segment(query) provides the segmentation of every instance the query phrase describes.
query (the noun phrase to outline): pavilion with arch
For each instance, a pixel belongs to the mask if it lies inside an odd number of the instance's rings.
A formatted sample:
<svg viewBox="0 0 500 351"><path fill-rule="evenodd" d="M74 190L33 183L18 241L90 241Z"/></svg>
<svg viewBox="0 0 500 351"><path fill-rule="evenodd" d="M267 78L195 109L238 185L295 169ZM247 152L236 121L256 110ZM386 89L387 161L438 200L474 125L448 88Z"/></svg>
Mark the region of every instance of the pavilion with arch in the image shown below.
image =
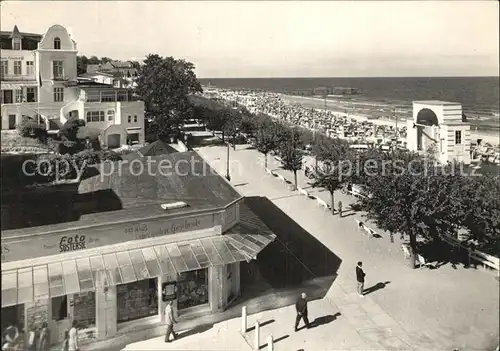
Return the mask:
<svg viewBox="0 0 500 351"><path fill-rule="evenodd" d="M462 106L460 103L435 100L430 100L426 101L413 101L413 118L407 121L407 148L412 151L422 152L426 152L431 146L435 146L437 157L443 163L454 161L470 164L471 160L470 152L471 142L470 124L466 120L462 111Z"/></svg>

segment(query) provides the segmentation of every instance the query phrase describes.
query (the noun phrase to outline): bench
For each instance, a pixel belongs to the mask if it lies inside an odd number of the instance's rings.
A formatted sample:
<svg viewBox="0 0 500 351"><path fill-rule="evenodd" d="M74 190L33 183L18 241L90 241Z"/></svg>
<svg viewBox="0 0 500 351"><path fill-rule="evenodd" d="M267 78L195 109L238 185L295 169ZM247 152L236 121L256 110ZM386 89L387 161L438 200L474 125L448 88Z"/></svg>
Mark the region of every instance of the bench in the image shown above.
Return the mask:
<svg viewBox="0 0 500 351"><path fill-rule="evenodd" d="M309 197L309 195L307 191L299 187L297 187L297 190L304 195L308 197Z"/></svg>
<svg viewBox="0 0 500 351"><path fill-rule="evenodd" d="M434 265L431 263L426 261L424 257L419 254L418 253L417 257L419 264L419 269L423 268L424 267L433 267L434 269Z"/></svg>
<svg viewBox="0 0 500 351"><path fill-rule="evenodd" d="M272 175L272 171L270 169L266 168L265 167L265 171L270 174Z"/></svg>
<svg viewBox="0 0 500 351"><path fill-rule="evenodd" d="M358 229L363 231L363 234L368 235L369 238L374 237L378 234L372 229L368 227L362 222L356 219L355 221L356 221Z"/></svg>
<svg viewBox="0 0 500 351"><path fill-rule="evenodd" d="M470 255L470 258L478 262L482 265L485 270L487 266L488 267L498 271L500 270L500 260L496 257L482 252L477 250L470 251L468 247L464 245L464 243L453 237L446 235L441 235L441 239L448 244L454 247L468 251Z"/></svg>
<svg viewBox="0 0 500 351"><path fill-rule="evenodd" d="M278 174L278 177L281 181L286 182L286 179L280 174Z"/></svg>
<svg viewBox="0 0 500 351"><path fill-rule="evenodd" d="M330 204L329 206L326 202L319 198L317 198L317 200L318 204L326 209L331 210Z"/></svg>

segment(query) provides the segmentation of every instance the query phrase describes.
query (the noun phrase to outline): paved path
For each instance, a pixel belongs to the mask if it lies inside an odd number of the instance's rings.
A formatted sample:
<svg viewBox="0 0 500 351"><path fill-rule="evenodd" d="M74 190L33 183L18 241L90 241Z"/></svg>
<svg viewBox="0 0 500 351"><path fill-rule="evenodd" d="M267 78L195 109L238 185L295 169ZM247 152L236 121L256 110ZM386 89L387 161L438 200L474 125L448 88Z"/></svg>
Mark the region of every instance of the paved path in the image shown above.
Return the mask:
<svg viewBox="0 0 500 351"><path fill-rule="evenodd" d="M244 196L266 196L277 206L342 259L337 278L324 299L309 302L309 321L319 318L320 325L309 330L293 331L295 312L293 306L272 310L249 316L249 327L257 320L262 324L260 345L264 346L268 335L274 335L276 351L303 350L307 351L344 350L451 350L456 347L462 350L494 350L498 343L498 293L498 283L490 273L471 269L453 269L448 265L435 270L411 270L406 266L397 238L395 243L390 243L386 233L379 239L369 239L358 232L354 218L361 218L359 213L341 218L319 208L315 201L309 199L295 191L290 191L286 185L264 171L263 156L254 150L246 150L239 145L236 152L231 149L231 182ZM216 325L208 331L187 337L166 345L161 337L129 345L126 350L250 350L249 345L253 345L254 331L247 332L244 339L239 335L240 319L236 318ZM225 174L227 148L223 147L205 147L197 151L221 174ZM367 279L365 287L369 288L380 282L389 282L384 287L369 294L362 298L357 295L354 268L358 260L363 260ZM335 201L342 200L345 208L352 199L348 196L338 193ZM315 189L311 192L329 202L329 193ZM278 163L269 158L269 168L278 169ZM277 171L292 181L292 173L281 170ZM305 177L299 174L299 185L305 186Z"/></svg>

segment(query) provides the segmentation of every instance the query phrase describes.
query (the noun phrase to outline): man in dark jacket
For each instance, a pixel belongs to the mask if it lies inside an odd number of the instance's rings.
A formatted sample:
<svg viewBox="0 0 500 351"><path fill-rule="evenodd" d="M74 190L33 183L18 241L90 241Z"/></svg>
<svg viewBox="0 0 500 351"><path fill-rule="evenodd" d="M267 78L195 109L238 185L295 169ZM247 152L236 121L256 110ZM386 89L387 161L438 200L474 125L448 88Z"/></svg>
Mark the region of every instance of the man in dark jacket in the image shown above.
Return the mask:
<svg viewBox="0 0 500 351"><path fill-rule="evenodd" d="M364 287L365 277L366 274L365 274L362 268L362 263L360 260L357 264L356 270L357 286L358 293L362 298L363 296Z"/></svg>
<svg viewBox="0 0 500 351"><path fill-rule="evenodd" d="M307 299L306 301L307 295L304 293L302 293L300 298L297 301L295 306L296 308L297 314L295 324L295 331L298 331L298 326L300 322L301 319L303 319L307 329L311 328L310 327L310 326L308 318Z"/></svg>

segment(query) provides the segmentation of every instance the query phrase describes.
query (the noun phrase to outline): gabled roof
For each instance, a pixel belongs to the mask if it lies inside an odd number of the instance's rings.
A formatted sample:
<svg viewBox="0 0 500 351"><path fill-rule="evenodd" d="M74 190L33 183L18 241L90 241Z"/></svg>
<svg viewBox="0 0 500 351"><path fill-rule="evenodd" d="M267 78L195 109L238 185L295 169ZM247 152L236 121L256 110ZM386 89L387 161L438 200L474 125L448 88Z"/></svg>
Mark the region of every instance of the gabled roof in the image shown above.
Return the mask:
<svg viewBox="0 0 500 351"><path fill-rule="evenodd" d="M16 38L21 39L22 37L22 36L19 31L17 25L15 25L13 29L10 37L11 39Z"/></svg>

